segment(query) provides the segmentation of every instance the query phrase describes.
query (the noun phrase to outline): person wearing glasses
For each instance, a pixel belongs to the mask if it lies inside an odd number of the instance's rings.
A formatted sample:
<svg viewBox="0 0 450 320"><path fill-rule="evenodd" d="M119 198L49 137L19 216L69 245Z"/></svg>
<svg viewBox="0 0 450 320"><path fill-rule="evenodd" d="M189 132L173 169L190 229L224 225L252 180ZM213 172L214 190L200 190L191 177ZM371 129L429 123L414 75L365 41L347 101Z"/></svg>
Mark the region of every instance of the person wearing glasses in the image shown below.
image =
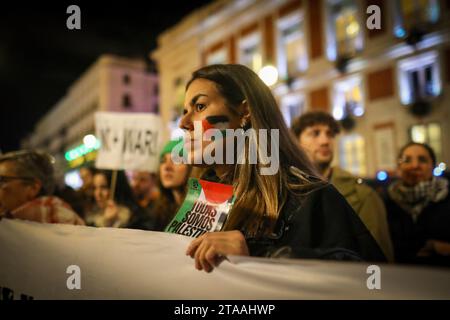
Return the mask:
<svg viewBox="0 0 450 320"><path fill-rule="evenodd" d="M70 206L59 198L52 195L55 187L54 172L53 164L54 160L50 155L35 151L21 150L0 155L0 217L36 221L34 222L55 223L60 223L78 225L84 225L84 221L74 212Z"/></svg>
<svg viewBox="0 0 450 320"><path fill-rule="evenodd" d="M433 176L433 170L436 165L436 157L432 148L426 144L411 142L401 148L398 158L398 173L399 179L389 185L385 202L388 215L388 222L393 243L396 262L402 263L412 263L440 265L450 266L450 207L449 184L447 179Z"/></svg>

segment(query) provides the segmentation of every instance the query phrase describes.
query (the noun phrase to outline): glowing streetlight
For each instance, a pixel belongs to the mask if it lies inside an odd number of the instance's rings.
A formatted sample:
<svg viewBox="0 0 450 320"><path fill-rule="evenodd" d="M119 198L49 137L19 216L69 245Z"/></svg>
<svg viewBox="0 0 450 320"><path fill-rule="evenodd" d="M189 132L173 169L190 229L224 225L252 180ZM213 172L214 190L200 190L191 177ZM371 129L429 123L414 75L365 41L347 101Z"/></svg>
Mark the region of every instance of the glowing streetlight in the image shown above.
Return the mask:
<svg viewBox="0 0 450 320"><path fill-rule="evenodd" d="M87 134L89 135L84 136L83 141L84 145L89 149L94 148L97 142L97 140L95 136L91 134Z"/></svg>
<svg viewBox="0 0 450 320"><path fill-rule="evenodd" d="M277 69L273 66L272 65L268 65L264 67L258 72L258 75L261 79L267 86L271 86L277 82L278 78L278 73Z"/></svg>

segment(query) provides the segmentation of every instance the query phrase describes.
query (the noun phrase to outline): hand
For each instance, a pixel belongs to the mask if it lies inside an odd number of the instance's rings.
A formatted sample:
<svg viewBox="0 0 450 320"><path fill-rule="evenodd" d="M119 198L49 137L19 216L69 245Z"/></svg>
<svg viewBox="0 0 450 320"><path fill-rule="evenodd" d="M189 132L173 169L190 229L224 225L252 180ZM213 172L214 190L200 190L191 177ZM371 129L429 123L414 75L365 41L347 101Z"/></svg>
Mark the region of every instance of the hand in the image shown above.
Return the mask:
<svg viewBox="0 0 450 320"><path fill-rule="evenodd" d="M249 254L248 248L243 234L239 231L226 231L224 232L209 232L204 234L191 242L186 251L186 255L188 255L195 259L195 267L199 270L204 270L207 272L211 272L215 266L217 266L225 259L227 255L241 255L248 256Z"/></svg>
<svg viewBox="0 0 450 320"><path fill-rule="evenodd" d="M109 223L113 220L115 220L117 217L119 210L118 206L116 204L113 200L108 200L107 205L105 209L103 214L103 218Z"/></svg>
<svg viewBox="0 0 450 320"><path fill-rule="evenodd" d="M444 256L449 256L450 254L450 243L442 241L436 240L428 240L423 248L419 251L417 255L420 257L426 257L431 255L432 254L436 254Z"/></svg>

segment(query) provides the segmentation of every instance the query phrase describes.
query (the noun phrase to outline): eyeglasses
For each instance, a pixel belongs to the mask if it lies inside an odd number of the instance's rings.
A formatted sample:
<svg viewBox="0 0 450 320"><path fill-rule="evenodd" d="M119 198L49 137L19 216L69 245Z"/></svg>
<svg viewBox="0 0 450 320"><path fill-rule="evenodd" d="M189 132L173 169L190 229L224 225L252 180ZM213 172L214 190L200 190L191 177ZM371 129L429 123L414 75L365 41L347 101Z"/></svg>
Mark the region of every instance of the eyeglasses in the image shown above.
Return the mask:
<svg viewBox="0 0 450 320"><path fill-rule="evenodd" d="M413 162L413 158L411 157L404 157L399 159L399 164L411 164ZM427 157L423 156L419 156L418 155L417 160L420 164L426 164L430 163L430 161Z"/></svg>
<svg viewBox="0 0 450 320"><path fill-rule="evenodd" d="M7 182L15 180L21 180L30 181L34 181L35 179L31 177L15 176L4 176L0 175L0 187L7 183Z"/></svg>

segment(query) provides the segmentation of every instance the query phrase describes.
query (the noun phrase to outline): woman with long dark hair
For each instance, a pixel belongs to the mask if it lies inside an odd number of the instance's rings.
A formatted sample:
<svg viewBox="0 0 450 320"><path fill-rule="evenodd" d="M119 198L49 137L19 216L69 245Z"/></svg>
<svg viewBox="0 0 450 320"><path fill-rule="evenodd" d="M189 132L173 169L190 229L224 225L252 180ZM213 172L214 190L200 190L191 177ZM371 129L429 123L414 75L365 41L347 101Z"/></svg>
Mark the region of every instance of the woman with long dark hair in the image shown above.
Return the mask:
<svg viewBox="0 0 450 320"><path fill-rule="evenodd" d="M227 255L280 256L343 259L361 259L381 261L386 260L377 244L363 224L345 200L334 187L321 179L287 128L278 106L270 90L253 71L243 65L213 65L196 70L186 87L184 114L180 126L187 131L188 158L195 165L207 169L204 178L233 185L236 201L221 232L207 233L192 241L186 253L194 258L198 269L209 271ZM267 156L260 152L263 148L261 139L246 139L242 150L230 150L227 144L225 152L236 152L235 160L243 155L245 161L232 164L220 163L195 163L196 152L204 152L214 141L202 140L199 145L194 131L199 122L204 130L211 127L221 130L254 130L257 134L263 130L277 129L277 136L268 135L266 147L276 163L277 170L271 174L261 174L267 167ZM257 163L252 162L250 157L255 155L256 149Z"/></svg>

